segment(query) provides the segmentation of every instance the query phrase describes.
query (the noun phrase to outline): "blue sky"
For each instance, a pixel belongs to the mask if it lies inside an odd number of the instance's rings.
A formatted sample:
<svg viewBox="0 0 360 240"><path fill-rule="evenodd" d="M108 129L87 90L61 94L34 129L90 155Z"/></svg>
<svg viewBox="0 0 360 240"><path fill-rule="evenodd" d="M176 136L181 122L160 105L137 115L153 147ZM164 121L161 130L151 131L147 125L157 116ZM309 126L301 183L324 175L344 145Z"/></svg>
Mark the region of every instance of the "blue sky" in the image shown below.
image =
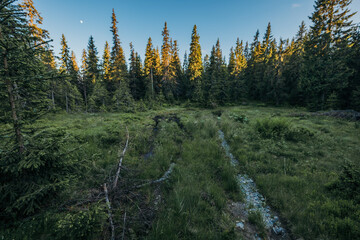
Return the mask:
<svg viewBox="0 0 360 240"><path fill-rule="evenodd" d="M237 36L242 40L251 42L257 29L259 29L262 36L269 21L271 22L274 37L292 38L296 33L302 20L308 25L312 23L307 19L313 11L314 0L185 0L60 0L34 0L34 4L44 19L43 27L49 31L53 42L55 53L59 55L61 34L65 33L70 49L75 52L78 62L80 61L82 49L87 47L89 36L93 36L101 58L106 40L111 44L112 37L110 30L112 8L114 8L117 16L120 39L128 60L129 56L129 43L132 42L136 51L140 53L142 60L144 59L144 53L148 37L152 37L154 45L161 46L162 40L161 32L165 21L167 21L171 37L179 43L181 59L185 51L189 52L189 47L193 25L197 24L203 54L209 54L218 37L224 53L228 59L229 50L235 43ZM360 0L354 0L351 6L351 10L360 12ZM353 18L354 22L360 22L360 13Z"/></svg>

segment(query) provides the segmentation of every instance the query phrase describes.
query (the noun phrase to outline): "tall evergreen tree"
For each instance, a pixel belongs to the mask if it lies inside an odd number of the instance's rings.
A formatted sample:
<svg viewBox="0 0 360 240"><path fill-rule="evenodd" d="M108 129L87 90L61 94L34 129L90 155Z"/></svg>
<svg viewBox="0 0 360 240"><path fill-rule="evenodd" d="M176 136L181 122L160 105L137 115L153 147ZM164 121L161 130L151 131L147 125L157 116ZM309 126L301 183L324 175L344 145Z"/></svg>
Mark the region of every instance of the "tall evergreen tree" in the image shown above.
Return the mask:
<svg viewBox="0 0 360 240"><path fill-rule="evenodd" d="M129 76L130 90L132 95L134 99L138 100L142 98L144 94L144 88L142 76L142 69L140 57L135 51L133 47L132 43L130 43L130 56L129 60L130 64L129 69Z"/></svg>
<svg viewBox="0 0 360 240"><path fill-rule="evenodd" d="M67 41L63 33L62 35L60 45L61 45L60 60L60 72L63 73L69 73L70 69L70 64L71 66L70 59L70 51L68 46Z"/></svg>
<svg viewBox="0 0 360 240"><path fill-rule="evenodd" d="M111 52L111 78L113 82L127 81L126 77L127 69L124 52L119 38L117 24L118 23L116 17L114 9L113 8L112 15L112 20L111 31L113 35L113 44ZM110 89L108 90L114 91L114 89Z"/></svg>
<svg viewBox="0 0 360 240"><path fill-rule="evenodd" d="M53 72L47 72L53 63L45 64L40 56L47 56L49 47L39 38L33 34L33 30L26 19L26 12L16 4L16 0L8 0L0 2L0 93L0 97L7 95L7 101L2 101L0 117L6 116L3 120L12 124L12 133L2 129L2 148L0 152L0 219L1 225L8 229L14 226L14 222L22 218L27 217L37 212L45 206L49 206L49 199L56 199L60 190L70 181L69 173L72 169L69 163L68 155L59 151L60 147L64 142L58 139L65 137L60 134L51 134L49 130L39 129L33 123L46 112L49 106L48 100L49 80L55 77ZM8 104L8 108L2 109L4 104Z"/></svg>
<svg viewBox="0 0 360 240"><path fill-rule="evenodd" d="M300 84L301 73L303 68L304 60L304 51L305 43L307 40L307 31L305 23L304 24L304 20L299 27L299 29L295 37L294 42L294 46L293 53L290 57L289 60L284 67L284 73L283 73L285 81L285 90L288 94L287 101L288 102L293 105L304 105L304 95L302 86Z"/></svg>
<svg viewBox="0 0 360 240"><path fill-rule="evenodd" d="M183 77L181 64L179 56L179 50L178 45L176 40L175 40L172 45L172 51L171 55L172 55L170 66L172 79L174 79L173 83L174 83L172 91L173 91L173 95L178 99L180 97L180 93L181 89L179 88L179 84L182 80L182 75Z"/></svg>
<svg viewBox="0 0 360 240"><path fill-rule="evenodd" d="M203 71L202 57L201 48L199 41L200 37L198 33L197 32L197 27L198 26L194 25L191 38L190 48L190 52L188 62L189 62L188 67L188 73L189 79L192 84L193 91L192 95L192 99L196 102L202 102L203 100L202 83L202 79L201 79Z"/></svg>
<svg viewBox="0 0 360 240"><path fill-rule="evenodd" d="M148 42L146 47L144 65L145 85L145 94L147 98L154 98L155 94L154 85L154 51L151 37L149 37Z"/></svg>
<svg viewBox="0 0 360 240"><path fill-rule="evenodd" d="M171 67L170 65L172 56L171 55L171 41L169 37L169 32L167 27L167 23L165 21L163 32L162 30L163 42L161 49L161 61L162 75L161 84L162 90L166 97L168 98L168 96L171 92L172 86L173 85L172 81L173 79L171 75Z"/></svg>
<svg viewBox="0 0 360 240"><path fill-rule="evenodd" d="M102 59L103 59L102 65L102 69L103 79L105 83L111 81L110 63L110 48L108 43L106 40L105 44L104 51Z"/></svg>
<svg viewBox="0 0 360 240"><path fill-rule="evenodd" d="M107 90L113 94L112 100L115 105L114 109L122 111L129 111L133 106L132 98L130 92L128 79L128 75L124 52L119 39L116 16L113 8L112 15L112 20L111 31L113 35L113 45L111 53L111 79L112 81L107 84Z"/></svg>
<svg viewBox="0 0 360 240"><path fill-rule="evenodd" d="M351 69L348 68L346 61L350 42L349 40L352 23L351 18L354 14L348 8L352 0L317 0L315 3L315 10L310 18L313 23L310 30L309 39L305 44L304 67L301 84L304 86L306 94L306 100L309 107L313 109L325 109L328 105L330 99L332 107L341 107L342 103L339 98L348 85L348 80L352 73Z"/></svg>
<svg viewBox="0 0 360 240"><path fill-rule="evenodd" d="M28 24L30 27L31 35L36 39L34 43L35 45L39 45L41 47L46 47L43 45L49 38L49 34L47 30L43 29L39 26L43 24L43 19L39 12L37 10L34 5L33 0L22 0L22 1L19 5L25 13L28 19Z"/></svg>

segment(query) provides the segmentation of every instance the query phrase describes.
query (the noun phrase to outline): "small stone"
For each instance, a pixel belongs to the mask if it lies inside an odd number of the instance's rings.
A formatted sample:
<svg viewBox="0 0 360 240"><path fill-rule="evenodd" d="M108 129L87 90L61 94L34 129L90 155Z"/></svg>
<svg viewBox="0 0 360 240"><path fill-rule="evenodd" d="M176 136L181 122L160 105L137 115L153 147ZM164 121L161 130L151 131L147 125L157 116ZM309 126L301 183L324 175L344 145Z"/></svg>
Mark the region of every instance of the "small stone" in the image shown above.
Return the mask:
<svg viewBox="0 0 360 240"><path fill-rule="evenodd" d="M237 224L236 222L236 227L241 229L244 230L244 224L242 222L238 222Z"/></svg>

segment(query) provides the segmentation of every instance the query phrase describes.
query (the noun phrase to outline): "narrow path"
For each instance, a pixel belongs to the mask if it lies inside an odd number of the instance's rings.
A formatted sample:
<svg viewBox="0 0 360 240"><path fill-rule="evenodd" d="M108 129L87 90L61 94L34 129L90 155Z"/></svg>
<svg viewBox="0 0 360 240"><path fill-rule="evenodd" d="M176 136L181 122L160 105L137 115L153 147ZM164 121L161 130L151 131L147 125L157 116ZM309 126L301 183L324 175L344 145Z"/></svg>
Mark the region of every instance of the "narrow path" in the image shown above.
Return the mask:
<svg viewBox="0 0 360 240"><path fill-rule="evenodd" d="M245 196L245 208L241 207L241 203L233 203L232 206L240 206L240 211L244 211L239 215L248 216L252 212L259 212L261 215L266 229L270 234L269 239L289 239L288 235L285 230L282 226L278 216L277 216L271 211L270 207L266 205L265 199L262 194L258 192L255 182L251 178L246 175L238 174L237 178L239 186ZM230 147L227 142L224 136L224 132L220 130L218 132L220 138L222 142L222 146L225 150L226 154L230 159L231 163L234 167L240 164L230 151ZM244 230L244 222L237 222L236 226L243 230ZM256 234L255 239L261 239Z"/></svg>

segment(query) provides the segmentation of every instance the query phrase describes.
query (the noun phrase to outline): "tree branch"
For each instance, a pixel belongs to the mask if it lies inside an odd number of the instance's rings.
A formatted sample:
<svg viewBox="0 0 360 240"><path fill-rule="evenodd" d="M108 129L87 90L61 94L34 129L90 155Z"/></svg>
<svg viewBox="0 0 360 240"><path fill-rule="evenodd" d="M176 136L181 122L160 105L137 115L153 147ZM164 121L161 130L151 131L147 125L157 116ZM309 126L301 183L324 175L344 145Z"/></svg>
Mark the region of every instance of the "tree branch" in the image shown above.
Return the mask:
<svg viewBox="0 0 360 240"><path fill-rule="evenodd" d="M111 240L115 240L115 229L112 217L112 214L110 201L108 195L108 191L106 185L106 183L104 183L104 189L106 200L107 205L108 209L109 220L110 222L112 235L111 233Z"/></svg>
<svg viewBox="0 0 360 240"><path fill-rule="evenodd" d="M129 132L127 127L126 126L127 138L126 142L123 152L120 154L120 158L117 171L115 179L113 185L113 189L115 189L117 185L118 180L120 173L121 168L123 159L128 146L129 138Z"/></svg>

